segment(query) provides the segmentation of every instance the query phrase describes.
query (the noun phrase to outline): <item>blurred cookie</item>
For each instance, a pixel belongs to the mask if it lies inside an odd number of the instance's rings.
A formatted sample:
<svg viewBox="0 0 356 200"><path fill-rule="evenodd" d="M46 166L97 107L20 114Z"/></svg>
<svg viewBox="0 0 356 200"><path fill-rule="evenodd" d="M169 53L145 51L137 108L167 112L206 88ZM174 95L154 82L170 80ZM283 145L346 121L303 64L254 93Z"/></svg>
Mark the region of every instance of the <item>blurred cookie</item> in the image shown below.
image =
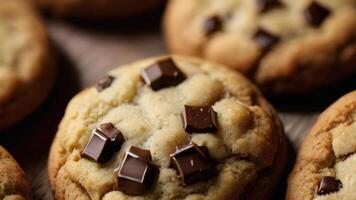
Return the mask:
<svg viewBox="0 0 356 200"><path fill-rule="evenodd" d="M69 17L89 19L121 18L143 14L158 8L164 4L165 0L142 0L138 1L126 0L68 0L27 0L34 2L40 7L46 10L55 15Z"/></svg>
<svg viewBox="0 0 356 200"><path fill-rule="evenodd" d="M25 174L17 163L11 155L1 146L0 147L0 199L7 200L31 200L30 188L25 178Z"/></svg>
<svg viewBox="0 0 356 200"><path fill-rule="evenodd" d="M356 19L356 0L344 0L340 1L328 0L223 0L216 1L200 0L171 0L165 14L164 28L168 47L174 53L193 55L198 56L227 65L246 74L261 87L263 91L269 94L282 95L300 94L312 91L352 76L356 74Z"/></svg>
<svg viewBox="0 0 356 200"><path fill-rule="evenodd" d="M355 191L356 185L356 90L341 98L320 115L318 120L305 140L301 148L294 168L289 178L288 190L286 200L339 200L343 199L348 200L356 199L356 195Z"/></svg>
<svg viewBox="0 0 356 200"><path fill-rule="evenodd" d="M50 62L49 47L47 33L43 24L34 11L28 4L18 0L12 0L10 1L0 1L0 130L4 129L20 121L39 106L47 96L54 81L55 70L53 66Z"/></svg>
<svg viewBox="0 0 356 200"><path fill-rule="evenodd" d="M287 149L283 128L274 110L255 87L240 74L216 64L193 58L178 56L145 59L116 69L98 81L97 85L78 94L69 104L51 148L48 167L51 184L58 200L78 198L98 200L135 199L196 199L227 200L239 198L244 199L268 199L271 194L285 165Z"/></svg>

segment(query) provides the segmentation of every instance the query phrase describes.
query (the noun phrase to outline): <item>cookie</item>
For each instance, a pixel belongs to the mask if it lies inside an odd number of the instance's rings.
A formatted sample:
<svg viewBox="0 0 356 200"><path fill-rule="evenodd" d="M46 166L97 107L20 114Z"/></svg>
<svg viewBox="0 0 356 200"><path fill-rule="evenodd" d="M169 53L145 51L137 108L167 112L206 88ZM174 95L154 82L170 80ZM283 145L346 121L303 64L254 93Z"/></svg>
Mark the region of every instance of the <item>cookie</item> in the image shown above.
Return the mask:
<svg viewBox="0 0 356 200"><path fill-rule="evenodd" d="M164 4L164 0L142 0L138 1L124 0L95 0L85 1L81 0L77 1L69 0L27 0L31 1L40 7L55 15L65 17L69 17L89 19L99 19L118 18L122 18L139 15L152 11L158 8Z"/></svg>
<svg viewBox="0 0 356 200"><path fill-rule="evenodd" d="M51 185L58 200L71 199L115 200L120 199L184 199L188 200L199 199L251 199L268 199L272 192L285 165L287 149L283 128L274 110L255 87L239 73L219 65L194 58L179 56L165 56L147 59L123 66L110 72L98 81L96 86L85 90L72 99L61 122L50 152L48 167Z"/></svg>
<svg viewBox="0 0 356 200"><path fill-rule="evenodd" d="M0 94L0 130L10 127L24 118L38 107L47 96L53 84L55 77L55 71L54 67L51 63L47 33L43 24L35 12L28 4L18 0L13 0L9 1L0 1Z"/></svg>
<svg viewBox="0 0 356 200"><path fill-rule="evenodd" d="M337 1L331 0L223 0L216 1L200 0L187 1L183 0L171 0L165 14L164 27L167 44L171 52L175 53L198 56L224 64L238 70L247 75L267 94L278 96L297 95L308 93L355 75L356 71L356 28L356 2L352 0Z"/></svg>
<svg viewBox="0 0 356 200"><path fill-rule="evenodd" d="M302 145L294 168L289 178L288 185L288 190L286 200L338 200L343 199L347 200L356 199L356 195L355 191L356 185L356 110L356 90L341 98L322 113Z"/></svg>
<svg viewBox="0 0 356 200"><path fill-rule="evenodd" d="M31 200L31 191L29 186L25 178L25 174L17 163L11 155L1 146L0 147L0 199L7 200Z"/></svg>

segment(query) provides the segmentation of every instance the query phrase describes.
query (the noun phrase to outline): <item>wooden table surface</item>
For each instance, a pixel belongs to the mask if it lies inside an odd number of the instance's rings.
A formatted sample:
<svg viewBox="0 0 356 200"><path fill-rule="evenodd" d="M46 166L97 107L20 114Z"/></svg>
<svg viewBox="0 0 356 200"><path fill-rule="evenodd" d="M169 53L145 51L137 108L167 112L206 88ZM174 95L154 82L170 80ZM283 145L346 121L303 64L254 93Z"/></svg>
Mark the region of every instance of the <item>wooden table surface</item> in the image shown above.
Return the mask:
<svg viewBox="0 0 356 200"><path fill-rule="evenodd" d="M45 19L55 51L59 74L54 88L49 98L39 109L19 125L5 132L0 134L0 144L9 150L23 168L32 187L35 199L52 200L53 196L49 186L46 169L48 150L56 131L57 126L63 114L67 103L78 91L95 83L97 79L114 67L150 56L159 55L167 53L161 31L159 14L147 16L144 20L138 18L128 21L105 23L96 23L92 24L54 19ZM284 124L291 146L289 165L284 174L288 174L295 158L295 152L303 140L305 135L312 125L319 113L333 101L356 86L355 80L351 80L321 92L306 96L274 100L272 101L276 107ZM284 178L272 199L283 199L286 182Z"/></svg>

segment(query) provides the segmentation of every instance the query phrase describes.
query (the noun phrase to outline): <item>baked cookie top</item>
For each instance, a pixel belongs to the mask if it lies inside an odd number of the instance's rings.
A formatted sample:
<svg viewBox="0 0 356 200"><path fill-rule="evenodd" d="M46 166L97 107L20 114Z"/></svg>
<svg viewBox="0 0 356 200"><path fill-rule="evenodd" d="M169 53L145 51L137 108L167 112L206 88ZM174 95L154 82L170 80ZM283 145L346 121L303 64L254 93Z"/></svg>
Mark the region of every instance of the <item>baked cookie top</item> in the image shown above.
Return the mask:
<svg viewBox="0 0 356 200"><path fill-rule="evenodd" d="M321 115L303 144L299 153L296 165L289 179L289 184L287 200L295 200L299 199L312 200L321 200L356 199L356 195L354 191L356 187L356 95L356 91L353 91L340 99L332 105Z"/></svg>
<svg viewBox="0 0 356 200"><path fill-rule="evenodd" d="M0 129L10 125L19 118L22 118L29 110L33 108L33 104L37 104L46 93L51 84L47 79L53 79L52 66L47 66L48 57L48 44L46 32L41 21L37 16L33 9L27 4L21 1L15 0L8 1L0 0L0 122ZM42 89L41 94L37 94L38 87ZM27 104L27 108L22 109L21 104ZM38 86L39 83L46 83L46 85ZM32 97L28 97L30 92L33 92ZM15 117L9 117L9 115L18 115ZM42 77L44 73L47 77Z"/></svg>
<svg viewBox="0 0 356 200"><path fill-rule="evenodd" d="M160 6L162 6L165 0L142 0L138 1L126 0L96 0L84 1L62 0L26 0L32 2L47 11L51 13L59 16L92 19L122 18L143 14L158 8Z"/></svg>
<svg viewBox="0 0 356 200"><path fill-rule="evenodd" d="M49 161L49 172L52 185L58 199L70 199L81 197L85 199L102 199L106 200L117 199L233 199L237 197L253 196L258 200L272 190L284 165L286 150L284 144L283 129L274 111L252 84L239 74L216 64L193 58L178 56L166 56L147 59L115 69L97 83L96 87L90 88L77 95L69 104L52 146ZM251 194L247 191L257 191Z"/></svg>
<svg viewBox="0 0 356 200"><path fill-rule="evenodd" d="M30 192L30 188L25 178L25 174L17 163L11 155L0 145L0 198L4 200L30 200L31 198Z"/></svg>
<svg viewBox="0 0 356 200"><path fill-rule="evenodd" d="M192 1L178 0L171 0L166 11L164 26L168 45L172 52L200 56L229 66L249 75L265 91L270 93L281 94L299 93L314 89L349 76L356 71L354 63L356 56L356 15L356 0L343 0L339 1L329 0L224 0L217 1L209 0L196 0Z"/></svg>

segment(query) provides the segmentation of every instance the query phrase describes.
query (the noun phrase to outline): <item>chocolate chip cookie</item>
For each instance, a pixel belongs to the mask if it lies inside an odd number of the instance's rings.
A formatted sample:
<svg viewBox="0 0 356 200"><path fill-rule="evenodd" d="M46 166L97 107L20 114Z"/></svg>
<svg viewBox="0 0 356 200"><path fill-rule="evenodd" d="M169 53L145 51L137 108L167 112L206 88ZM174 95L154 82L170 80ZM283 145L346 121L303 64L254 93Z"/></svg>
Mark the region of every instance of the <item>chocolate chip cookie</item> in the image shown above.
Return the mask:
<svg viewBox="0 0 356 200"><path fill-rule="evenodd" d="M54 67L51 63L47 33L43 24L33 9L27 3L17 0L0 1L0 130L4 129L20 121L39 106L47 96L54 81L55 73Z"/></svg>
<svg viewBox="0 0 356 200"><path fill-rule="evenodd" d="M48 166L50 180L57 199L91 199L95 200L140 199L185 199L189 200L198 199L225 200L234 199L268 199L272 192L285 165L287 149L283 128L274 110L255 87L239 73L219 65L194 58L178 56L164 56L147 59L123 66L110 72L99 80L96 86L85 90L72 99L68 106L51 148Z"/></svg>
<svg viewBox="0 0 356 200"><path fill-rule="evenodd" d="M17 163L11 155L1 146L0 147L0 199L7 200L31 200L30 188L25 178L25 174Z"/></svg>
<svg viewBox="0 0 356 200"><path fill-rule="evenodd" d="M356 192L355 194L356 182L356 90L341 98L327 109L320 117L305 140L301 148L294 168L289 178L288 191L286 200L339 200L343 199L348 200L356 199Z"/></svg>
<svg viewBox="0 0 356 200"><path fill-rule="evenodd" d="M138 15L143 14L158 8L164 4L165 0L141 0L137 1L127 0L69 0L26 0L33 2L40 7L55 15L60 16L79 18L90 19L122 18L130 16Z"/></svg>
<svg viewBox="0 0 356 200"><path fill-rule="evenodd" d="M177 53L198 56L224 64L236 69L249 76L266 93L276 95L296 95L313 91L355 75L356 71L356 13L356 2L352 0L335 1L331 0L223 0L216 1L201 0L171 0L167 8L165 15L164 27L167 44L172 53Z"/></svg>

